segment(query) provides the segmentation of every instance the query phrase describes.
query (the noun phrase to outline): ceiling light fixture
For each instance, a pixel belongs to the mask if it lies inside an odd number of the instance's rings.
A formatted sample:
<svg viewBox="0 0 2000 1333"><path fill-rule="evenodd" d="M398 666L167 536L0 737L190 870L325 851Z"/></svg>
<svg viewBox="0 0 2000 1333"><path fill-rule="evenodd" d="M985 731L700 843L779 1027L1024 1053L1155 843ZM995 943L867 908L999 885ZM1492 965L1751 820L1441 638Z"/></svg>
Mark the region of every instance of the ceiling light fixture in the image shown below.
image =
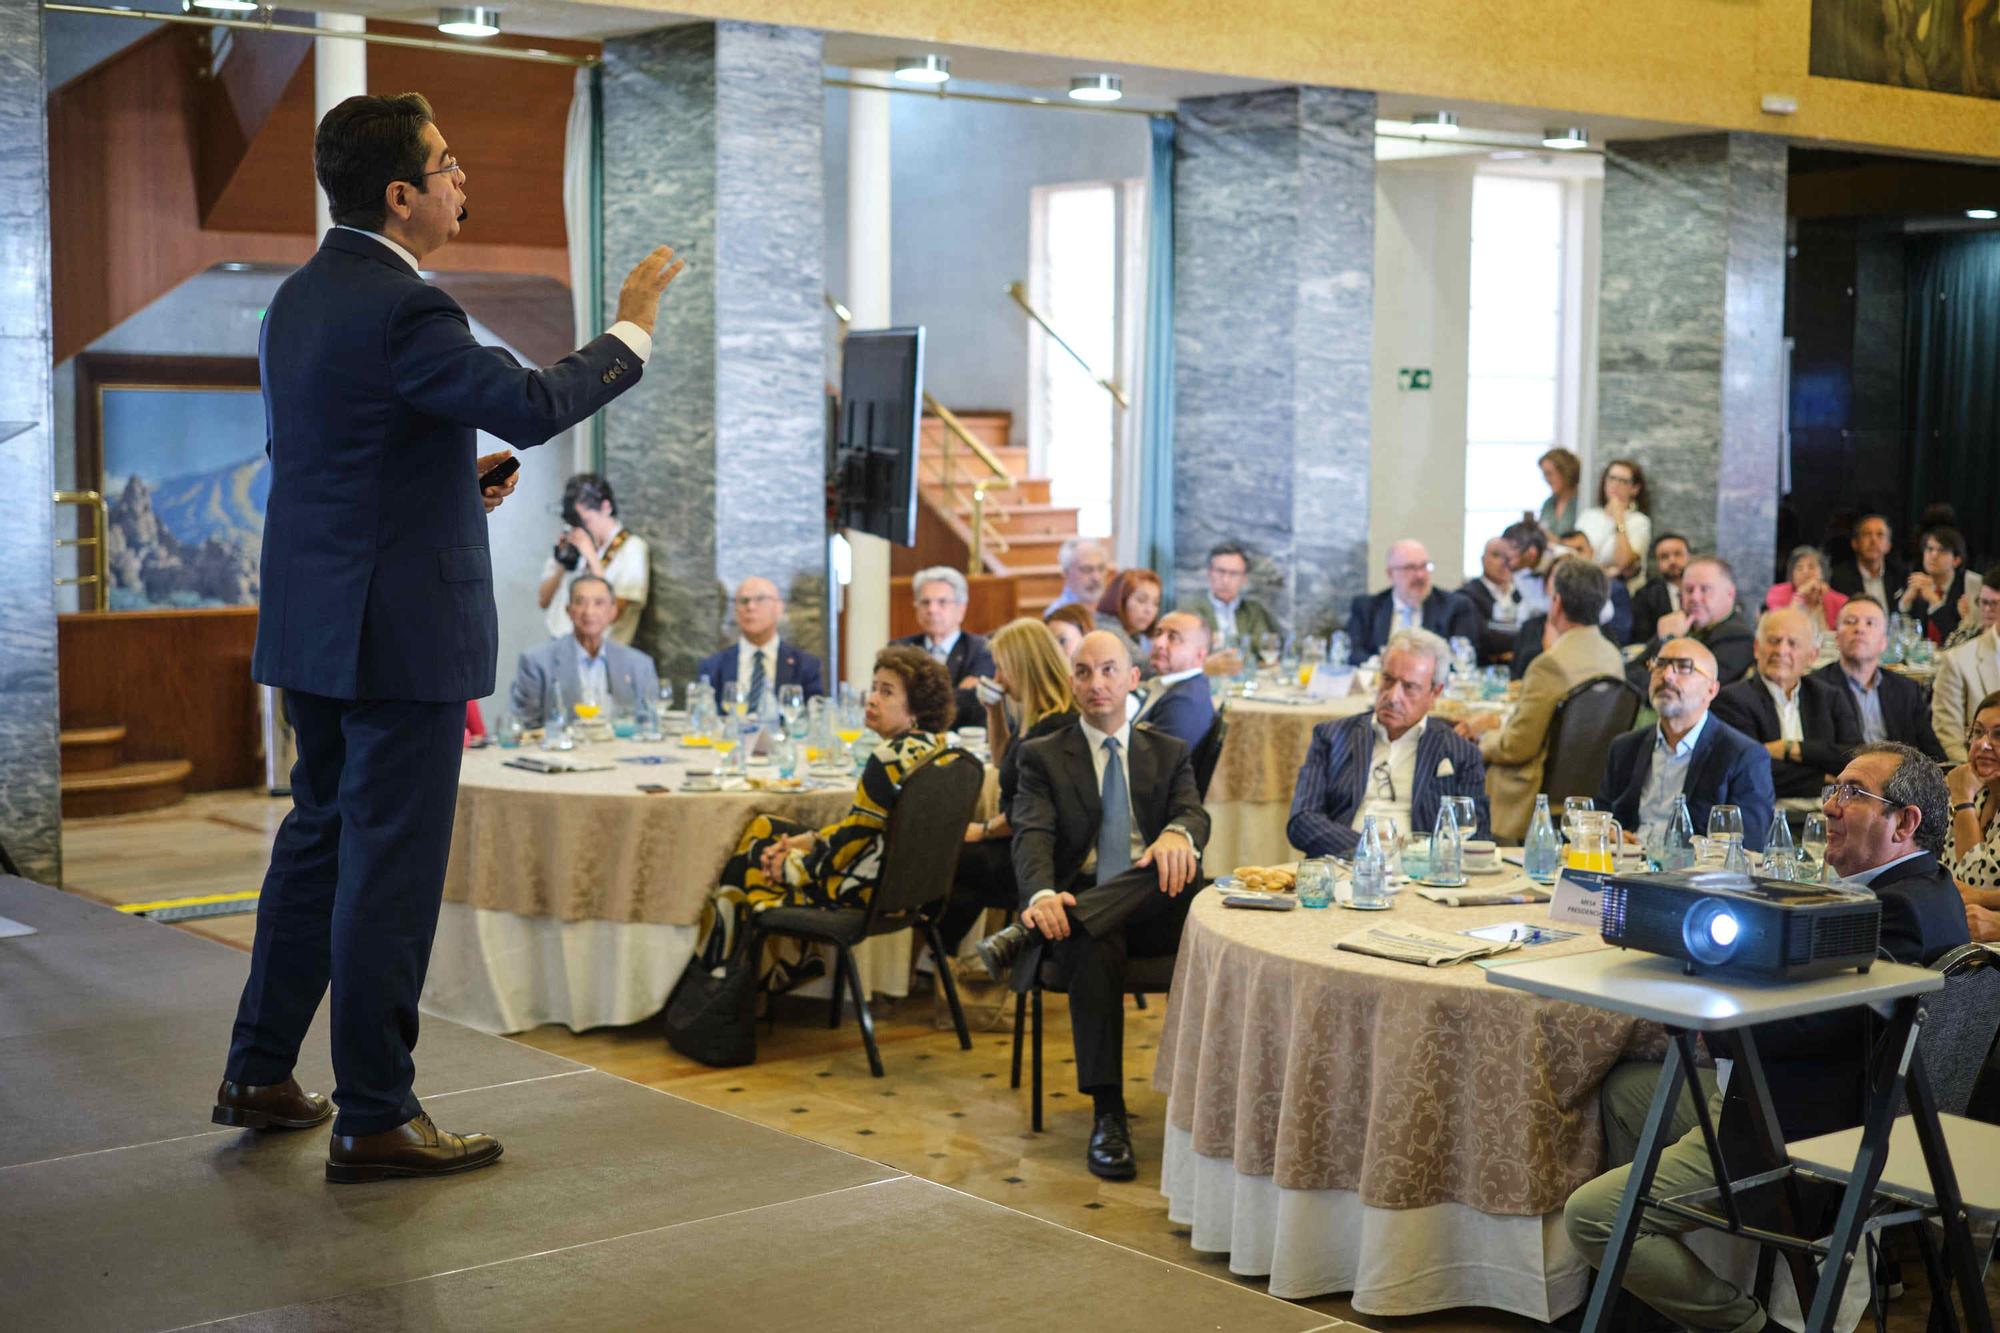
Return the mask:
<svg viewBox="0 0 2000 1333"><path fill-rule="evenodd" d="M1068 95L1070 99L1081 102L1102 103L1116 102L1122 99L1122 78L1116 75L1100 73L1078 76L1071 79Z"/></svg>
<svg viewBox="0 0 2000 1333"><path fill-rule="evenodd" d="M1449 111L1422 112L1411 116L1408 123L1418 129L1434 135L1456 135L1459 131L1459 122L1456 114Z"/></svg>
<svg viewBox="0 0 2000 1333"><path fill-rule="evenodd" d="M445 34L462 37L483 38L499 35L501 29L500 24L501 12L498 8L483 6L462 6L440 8L436 28Z"/></svg>
<svg viewBox="0 0 2000 1333"><path fill-rule="evenodd" d="M2000 211L1988 208L1973 208L1965 210L1965 217L1971 220L1988 221L2000 219Z"/></svg>
<svg viewBox="0 0 2000 1333"><path fill-rule="evenodd" d="M1542 142L1544 147L1552 149L1571 150L1586 148L1589 144L1588 130L1582 127L1557 127L1544 130Z"/></svg>
<svg viewBox="0 0 2000 1333"><path fill-rule="evenodd" d="M237 13L255 11L260 7L256 0L182 0L181 8L183 13L192 13L196 11Z"/></svg>
<svg viewBox="0 0 2000 1333"><path fill-rule="evenodd" d="M929 54L920 56L898 58L895 65L894 78L902 82L924 85L942 85L951 78L949 58L939 55Z"/></svg>

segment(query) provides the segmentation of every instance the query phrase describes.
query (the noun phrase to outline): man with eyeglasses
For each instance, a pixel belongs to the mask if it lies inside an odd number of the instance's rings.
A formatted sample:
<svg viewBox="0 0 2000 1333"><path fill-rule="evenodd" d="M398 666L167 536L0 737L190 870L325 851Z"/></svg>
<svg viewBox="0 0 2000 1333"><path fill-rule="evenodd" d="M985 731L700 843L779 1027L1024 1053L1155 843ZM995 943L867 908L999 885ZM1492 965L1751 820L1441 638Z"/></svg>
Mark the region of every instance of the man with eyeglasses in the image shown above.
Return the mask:
<svg viewBox="0 0 2000 1333"><path fill-rule="evenodd" d="M1429 832L1435 824L1442 796L1467 797L1474 801L1476 829L1465 836L1491 837L1491 818L1479 745L1458 735L1448 724L1429 725L1428 714L1442 690L1451 661L1449 646L1435 633L1420 629L1397 631L1384 650L1376 684L1376 703L1372 712L1316 725L1307 757L1299 772L1287 826L1288 842L1309 856L1351 856L1364 820L1370 815L1393 817L1402 833Z"/></svg>
<svg viewBox="0 0 2000 1333"><path fill-rule="evenodd" d="M1849 751L1864 741L1859 716L1849 692L1806 673L1818 656L1816 628L1805 611L1795 606L1766 611L1759 621L1755 672L1751 678L1724 687L1713 702L1714 715L1763 745L1772 760L1773 789L1780 798L1805 799L1816 797L1830 774L1840 770Z"/></svg>
<svg viewBox="0 0 2000 1333"><path fill-rule="evenodd" d="M994 661L986 637L963 630L971 590L963 573L950 566L932 566L918 571L912 578L912 595L920 632L891 641L895 645L918 647L944 665L958 696L953 726L957 728L984 728L986 712L977 695L978 680L993 675Z"/></svg>
<svg viewBox="0 0 2000 1333"><path fill-rule="evenodd" d="M1660 655L1664 641L1685 637L1701 643L1711 654L1722 686L1743 679L1753 664L1755 639L1750 625L1737 603L1737 586L1731 566L1718 555L1702 555L1689 562L1681 577L1680 610L1660 616L1642 654L1628 666L1627 677L1638 689L1648 689L1647 662Z"/></svg>
<svg viewBox="0 0 2000 1333"><path fill-rule="evenodd" d="M1978 701L2000 688L2000 566L1990 571L1976 598L1976 613L1980 627L1977 637L1947 651L1940 659L1932 693L1932 725L1948 760L1958 763L1967 759L1966 730Z"/></svg>
<svg viewBox="0 0 2000 1333"><path fill-rule="evenodd" d="M1400 540L1389 547L1386 570L1392 586L1378 593L1357 595L1352 601L1346 628L1355 660L1364 660L1381 652L1394 633L1412 629L1426 629L1446 640L1460 636L1477 645L1480 636L1481 618L1471 603L1460 594L1445 592L1433 586L1433 564L1424 545L1414 540Z"/></svg>
<svg viewBox="0 0 2000 1333"><path fill-rule="evenodd" d="M1921 687L1903 675L1880 668L1887 641L1887 615L1883 605L1864 593L1848 599L1841 609L1836 627L1837 661L1817 670L1813 676L1847 692L1856 708L1864 742L1889 740L1911 745L1938 762L1946 757L1932 724L1930 703Z"/></svg>
<svg viewBox="0 0 2000 1333"><path fill-rule="evenodd" d="M1762 850L1775 805L1770 755L1762 746L1708 712L1718 690L1715 656L1693 638L1675 638L1644 664L1649 676L1649 700L1659 717L1656 726L1620 736L1612 744L1595 805L1612 811L1627 835L1645 846L1656 845L1665 832L1676 795L1685 795L1696 834L1705 833L1709 811L1717 804L1735 804L1742 812L1744 846Z"/></svg>
<svg viewBox="0 0 2000 1333"><path fill-rule="evenodd" d="M1110 548L1104 542L1094 538L1071 538L1060 546L1058 557L1064 578L1064 586L1060 594L1044 609L1043 616L1066 605L1077 604L1094 611L1103 593L1112 571Z"/></svg>
<svg viewBox="0 0 2000 1333"><path fill-rule="evenodd" d="M825 694L821 664L817 657L780 638L779 627L786 606L774 582L754 576L744 580L735 591L733 609L739 633L738 642L699 662L697 673L720 693L729 684L742 683L746 703L754 710L762 705L765 692L798 684L807 699Z"/></svg>
<svg viewBox="0 0 2000 1333"><path fill-rule="evenodd" d="M1851 758L1822 796L1829 832L1825 862L1851 886L1873 892L1882 905L1880 952L1893 961L1925 967L1969 938L1958 892L1937 862L1948 828L1948 793L1935 763L1908 746L1885 742L1866 746ZM1794 1141L1853 1127L1863 1120L1870 1032L1864 1011L1844 1010L1752 1028L1784 1139ZM1710 1269L1680 1238L1694 1225L1650 1209L1643 1211L1624 1279L1624 1288L1681 1327L1704 1333L1750 1333L1774 1325L1753 1295ZM1634 1061L1614 1068L1600 1092L1610 1170L1577 1189L1565 1206L1565 1224L1571 1241L1593 1266L1603 1260L1661 1067ZM1662 1197L1689 1194L1713 1185L1713 1170L1692 1097L1683 1096L1671 1121L1678 1139L1663 1150L1652 1191ZM1712 1117L1721 1114L1722 1098L1713 1069L1693 1070ZM1732 1051L1726 1036L1709 1040L1719 1056Z"/></svg>

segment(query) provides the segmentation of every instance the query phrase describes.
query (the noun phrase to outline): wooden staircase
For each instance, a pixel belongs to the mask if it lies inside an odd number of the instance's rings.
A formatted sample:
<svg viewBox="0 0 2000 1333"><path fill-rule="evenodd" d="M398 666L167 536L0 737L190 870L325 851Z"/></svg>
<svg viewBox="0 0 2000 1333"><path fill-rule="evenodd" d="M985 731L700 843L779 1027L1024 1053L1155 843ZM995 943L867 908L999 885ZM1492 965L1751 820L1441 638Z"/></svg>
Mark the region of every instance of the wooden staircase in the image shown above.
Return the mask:
<svg viewBox="0 0 2000 1333"><path fill-rule="evenodd" d="M122 752L127 730L120 725L62 730L59 735L61 760L60 785L62 815L66 818L86 818L133 813L172 806L186 798L186 784L193 767L186 758L125 763Z"/></svg>
<svg viewBox="0 0 2000 1333"><path fill-rule="evenodd" d="M1038 615L1060 594L1063 583L1058 554L1063 543L1077 535L1077 509L1050 503L1050 479L1029 474L1028 448L1011 443L1012 414L1002 411L970 411L955 414L970 434L982 443L1014 480L1010 487L987 486L982 563L987 574L1012 581L1018 614ZM918 540L914 548L893 548L892 575L905 578L927 565L944 564L966 570L970 551L974 485L993 474L935 416L925 415L921 438ZM950 476L947 481L944 445L951 444ZM998 626L981 625L976 628L986 632Z"/></svg>

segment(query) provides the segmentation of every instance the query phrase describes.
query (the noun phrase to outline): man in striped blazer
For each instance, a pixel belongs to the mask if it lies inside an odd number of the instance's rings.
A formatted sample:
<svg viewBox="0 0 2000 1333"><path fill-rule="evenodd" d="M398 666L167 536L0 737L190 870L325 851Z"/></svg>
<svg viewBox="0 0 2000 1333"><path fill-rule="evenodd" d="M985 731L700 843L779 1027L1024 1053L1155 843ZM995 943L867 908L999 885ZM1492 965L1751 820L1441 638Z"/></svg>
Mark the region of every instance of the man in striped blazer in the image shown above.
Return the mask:
<svg viewBox="0 0 2000 1333"><path fill-rule="evenodd" d="M1309 754L1299 774L1287 827L1288 842L1309 856L1352 855L1365 815L1392 816L1403 833L1428 831L1434 826L1442 796L1466 796L1474 801L1476 827L1465 836L1491 837L1483 762L1478 745L1457 735L1447 723L1429 724L1427 715L1442 691L1452 656L1445 640L1429 630L1409 629L1393 634L1383 651L1372 712L1321 724L1314 729Z"/></svg>

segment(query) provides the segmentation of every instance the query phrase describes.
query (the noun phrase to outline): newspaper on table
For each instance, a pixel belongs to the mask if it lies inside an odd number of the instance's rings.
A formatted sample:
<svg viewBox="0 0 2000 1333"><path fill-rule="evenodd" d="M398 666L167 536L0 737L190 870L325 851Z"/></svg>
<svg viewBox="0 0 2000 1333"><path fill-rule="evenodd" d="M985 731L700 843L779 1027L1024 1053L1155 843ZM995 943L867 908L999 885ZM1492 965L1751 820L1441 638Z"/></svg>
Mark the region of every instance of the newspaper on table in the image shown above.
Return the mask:
<svg viewBox="0 0 2000 1333"><path fill-rule="evenodd" d="M1371 956L1430 967L1439 967L1493 956L1520 948L1519 941L1486 941L1427 929L1418 926L1384 924L1354 932L1339 939L1335 947Z"/></svg>

